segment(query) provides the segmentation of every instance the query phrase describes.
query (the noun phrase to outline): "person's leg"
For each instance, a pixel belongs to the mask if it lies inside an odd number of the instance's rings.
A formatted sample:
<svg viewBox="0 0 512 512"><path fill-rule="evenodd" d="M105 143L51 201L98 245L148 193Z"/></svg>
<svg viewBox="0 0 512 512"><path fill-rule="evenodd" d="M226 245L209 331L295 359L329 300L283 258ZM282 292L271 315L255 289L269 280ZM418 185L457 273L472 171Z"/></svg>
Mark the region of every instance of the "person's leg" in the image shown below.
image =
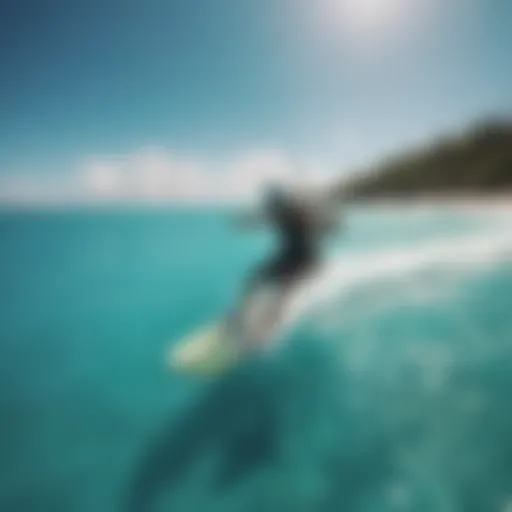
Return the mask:
<svg viewBox="0 0 512 512"><path fill-rule="evenodd" d="M298 258L286 261L280 266L278 274L274 276L274 281L276 288L274 299L269 306L268 314L266 318L269 330L274 329L275 325L280 321L285 313L288 302L291 298L294 291L302 279L307 279L316 267L316 262L314 259Z"/></svg>
<svg viewBox="0 0 512 512"><path fill-rule="evenodd" d="M256 318L260 325L251 325L260 334L256 340L248 340L249 343L266 340L281 320L289 300L296 286L313 268L313 262L306 258L290 257L274 258L263 264L253 273L243 291L241 299L230 318L230 326L238 330L237 335L245 330L243 322L251 317L251 300L258 300L258 293L264 293L266 287L273 296L268 300L264 299L264 308L262 312L257 314ZM257 302L254 307L259 308Z"/></svg>
<svg viewBox="0 0 512 512"><path fill-rule="evenodd" d="M262 320L262 330L271 333L281 320L285 312L287 303L291 295L295 282L292 278L282 278L275 282L275 288L273 294L272 300L269 301L266 309L264 318Z"/></svg>
<svg viewBox="0 0 512 512"><path fill-rule="evenodd" d="M260 287L268 286L274 279L275 274L276 276L278 265L278 259L273 258L266 261L255 269L251 274L244 285L242 290L241 295L234 308L228 316L228 322L231 327L236 328L240 327L245 312L251 300Z"/></svg>
<svg viewBox="0 0 512 512"><path fill-rule="evenodd" d="M303 261L289 257L275 262L270 274L265 277L264 285L271 287L271 298L265 303L265 307L260 318L261 324L258 329L261 334L260 341L265 341L273 332L282 319L294 289L300 280L303 270Z"/></svg>

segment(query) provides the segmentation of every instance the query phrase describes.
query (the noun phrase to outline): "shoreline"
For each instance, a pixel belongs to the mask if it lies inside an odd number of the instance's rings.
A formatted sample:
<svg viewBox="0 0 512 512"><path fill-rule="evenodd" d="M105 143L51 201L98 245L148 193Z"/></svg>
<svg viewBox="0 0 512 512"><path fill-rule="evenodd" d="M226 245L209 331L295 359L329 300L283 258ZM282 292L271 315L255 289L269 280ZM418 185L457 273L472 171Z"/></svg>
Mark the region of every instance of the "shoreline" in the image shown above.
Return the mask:
<svg viewBox="0 0 512 512"><path fill-rule="evenodd" d="M484 195L428 196L411 198L399 197L373 198L359 199L348 201L348 204L352 206L361 206L373 208L387 208L424 209L441 208L443 209L471 211L491 211L512 213L512 193L499 195Z"/></svg>

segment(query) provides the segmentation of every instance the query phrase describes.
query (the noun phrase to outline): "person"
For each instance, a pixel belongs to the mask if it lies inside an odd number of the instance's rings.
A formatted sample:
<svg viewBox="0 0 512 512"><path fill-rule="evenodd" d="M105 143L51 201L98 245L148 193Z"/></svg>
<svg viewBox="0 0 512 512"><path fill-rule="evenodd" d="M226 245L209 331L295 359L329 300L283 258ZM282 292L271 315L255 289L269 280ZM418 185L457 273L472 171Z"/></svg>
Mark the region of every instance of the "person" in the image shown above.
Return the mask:
<svg viewBox="0 0 512 512"><path fill-rule="evenodd" d="M264 194L262 212L255 217L246 218L253 226L255 220L265 221L273 228L277 235L277 247L275 252L253 271L245 286L240 303L234 318L240 322L251 300L257 291L269 286L274 290L274 300L270 303L262 327L263 332L271 332L280 319L291 293L300 280L308 277L321 263L322 243L326 236L339 229L339 223L332 216L327 214L328 209L325 205L313 203L295 195L278 185L269 185ZM260 338L266 338L263 334Z"/></svg>

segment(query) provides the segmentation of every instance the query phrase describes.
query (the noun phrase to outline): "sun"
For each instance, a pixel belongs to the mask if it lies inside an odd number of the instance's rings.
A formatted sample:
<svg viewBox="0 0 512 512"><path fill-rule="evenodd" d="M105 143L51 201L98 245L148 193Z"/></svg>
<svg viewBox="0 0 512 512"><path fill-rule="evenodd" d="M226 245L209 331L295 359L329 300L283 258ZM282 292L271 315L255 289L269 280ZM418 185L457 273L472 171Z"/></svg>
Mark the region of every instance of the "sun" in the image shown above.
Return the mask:
<svg viewBox="0 0 512 512"><path fill-rule="evenodd" d="M399 24L407 4L406 0L343 0L337 2L338 14L348 27L358 32L372 34L370 33L386 31L394 28Z"/></svg>
<svg viewBox="0 0 512 512"><path fill-rule="evenodd" d="M330 28L331 34L339 35L352 44L360 47L377 48L381 45L402 39L406 35L414 32L423 19L425 12L425 8L430 0L323 0L318 4L323 4L322 8L324 21Z"/></svg>

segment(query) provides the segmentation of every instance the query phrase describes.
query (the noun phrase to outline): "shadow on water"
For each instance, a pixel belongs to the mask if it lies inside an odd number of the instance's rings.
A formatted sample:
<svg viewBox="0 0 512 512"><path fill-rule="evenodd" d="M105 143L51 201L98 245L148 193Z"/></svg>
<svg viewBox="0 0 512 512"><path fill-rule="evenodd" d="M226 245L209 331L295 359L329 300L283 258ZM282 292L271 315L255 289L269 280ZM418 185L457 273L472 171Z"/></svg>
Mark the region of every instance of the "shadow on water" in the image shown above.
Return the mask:
<svg viewBox="0 0 512 512"><path fill-rule="evenodd" d="M287 459L286 446L293 437L304 453L289 465L293 474L294 466L308 466L310 457L313 470L324 475L326 492L315 509L329 511L353 501L382 475L387 458L382 443L365 437L361 446L356 445L364 434L348 405L343 402L339 367L334 375L330 356L305 343L303 349L298 349L277 361L259 361L240 368L208 387L200 398L179 419L174 415L155 438L136 469L135 478L131 483L126 510L137 512L154 510L160 497L185 481L196 469L205 453L217 452L219 457L212 486L215 493L222 494L247 481L260 470L282 468L283 459ZM334 436L329 439L319 432L318 425L330 426ZM316 446L309 455L307 445ZM342 437L343 450L336 446Z"/></svg>
<svg viewBox="0 0 512 512"><path fill-rule="evenodd" d="M273 374L268 369L262 377L262 369L257 364L238 369L209 387L203 396L179 419L172 417L154 442L138 469L129 500L130 511L146 511L156 495L163 489L176 484L193 469L195 464L208 449L218 447L222 452L224 459L216 475L215 488L220 489L233 485L240 479L262 466L271 462L275 454L278 435L277 402L278 398L273 391Z"/></svg>

